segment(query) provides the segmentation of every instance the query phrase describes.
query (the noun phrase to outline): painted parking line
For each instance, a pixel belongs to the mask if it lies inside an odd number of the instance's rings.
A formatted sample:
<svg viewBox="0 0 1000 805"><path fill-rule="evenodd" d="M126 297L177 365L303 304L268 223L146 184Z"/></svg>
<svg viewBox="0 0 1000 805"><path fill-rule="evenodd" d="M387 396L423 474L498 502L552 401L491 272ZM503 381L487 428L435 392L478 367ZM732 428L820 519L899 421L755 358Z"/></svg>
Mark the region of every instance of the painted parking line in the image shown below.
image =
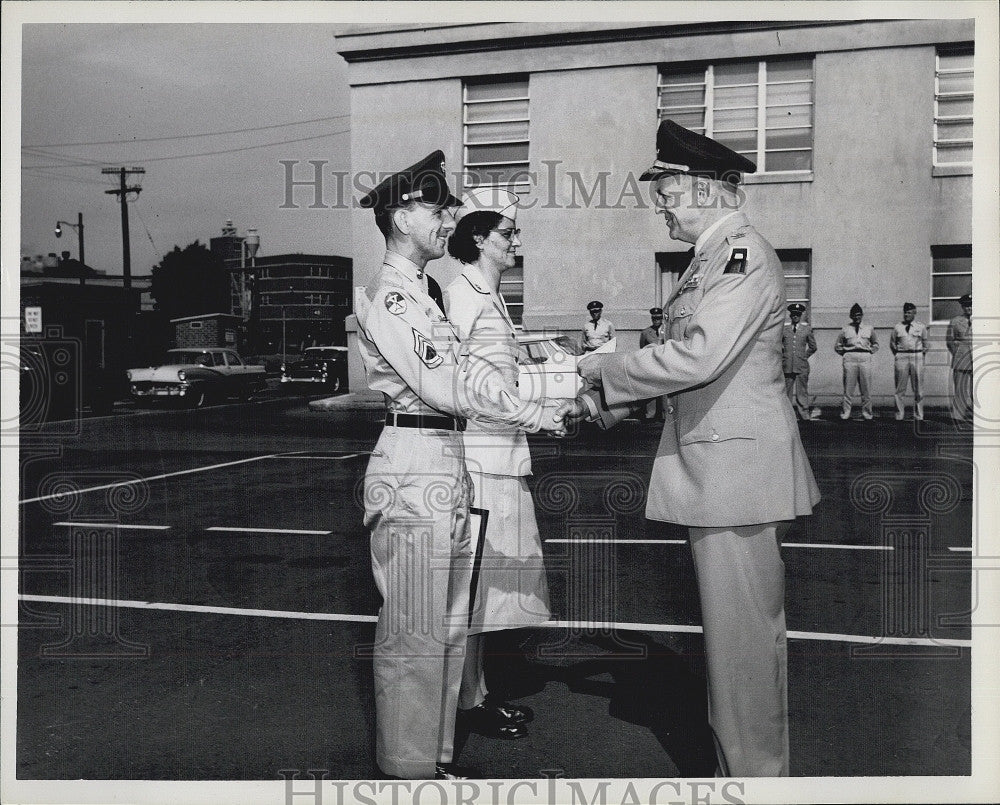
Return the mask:
<svg viewBox="0 0 1000 805"><path fill-rule="evenodd" d="M151 476L79 489L67 489L47 495L19 500L19 505L54 499L60 499L91 492L134 485L168 478L197 473L274 458L276 454L266 454L245 459L199 467Z"/></svg>
<svg viewBox="0 0 1000 805"><path fill-rule="evenodd" d="M609 543L616 544L687 544L687 540L675 539L628 539L596 538L586 538L582 539L545 539L543 542L557 544L605 544Z"/></svg>
<svg viewBox="0 0 1000 805"><path fill-rule="evenodd" d="M682 545L687 544L689 540L677 539L629 539L607 538L586 538L584 539L545 539L544 543L569 544L668 544ZM799 548L816 548L829 549L890 551L894 550L894 546L878 546L814 543L793 543L781 543L782 547Z"/></svg>
<svg viewBox="0 0 1000 805"><path fill-rule="evenodd" d="M279 454L273 458L288 459L311 460L333 460L335 461L344 460L365 455L369 455L369 453L352 453L344 455L321 455L315 454L301 455L293 453Z"/></svg>
<svg viewBox="0 0 1000 805"><path fill-rule="evenodd" d="M236 527L214 526L204 529L208 531L219 532L244 533L261 533L284 534L313 535L328 535L334 533L330 530L316 530L294 529L270 528L248 527Z"/></svg>
<svg viewBox="0 0 1000 805"><path fill-rule="evenodd" d="M367 623L377 623L377 616L371 615L273 610L122 600L101 599L43 595L19 594L19 600L29 602L68 604L79 606L98 606L145 610L154 610L289 619ZM790 639L853 643L869 645L887 645L972 647L972 639L886 637L788 630L787 635ZM541 628L565 628L595 631L629 631L701 634L703 628L697 625L617 622L563 621L548 621L536 625Z"/></svg>
<svg viewBox="0 0 1000 805"><path fill-rule="evenodd" d="M52 526L82 527L97 528L112 528L134 530L169 530L171 526L167 525L130 524L118 523L73 522L54 522Z"/></svg>
<svg viewBox="0 0 1000 805"><path fill-rule="evenodd" d="M972 547L949 547L948 550L952 552L965 552L972 553Z"/></svg>

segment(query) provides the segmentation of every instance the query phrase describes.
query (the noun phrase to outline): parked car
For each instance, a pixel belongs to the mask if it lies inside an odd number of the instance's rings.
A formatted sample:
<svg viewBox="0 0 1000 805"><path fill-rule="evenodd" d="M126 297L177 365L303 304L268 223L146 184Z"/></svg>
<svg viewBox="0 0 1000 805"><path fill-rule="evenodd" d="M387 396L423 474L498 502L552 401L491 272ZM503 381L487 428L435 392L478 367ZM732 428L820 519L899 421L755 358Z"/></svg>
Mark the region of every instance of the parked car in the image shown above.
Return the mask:
<svg viewBox="0 0 1000 805"><path fill-rule="evenodd" d="M577 373L577 364L579 357L579 344L572 336L524 333L517 336L517 341L520 348L518 389L521 400L542 399L573 399L581 392L583 380Z"/></svg>
<svg viewBox="0 0 1000 805"><path fill-rule="evenodd" d="M120 369L116 372L81 354L81 345L77 340L60 338L46 339L23 340L20 346L20 376L19 387L20 425L22 429L44 422L74 418L88 408L95 414L102 415L111 413L115 399L124 395Z"/></svg>
<svg viewBox="0 0 1000 805"><path fill-rule="evenodd" d="M128 369L127 376L131 395L139 404L155 400L172 400L199 408L211 401L219 401L232 397L246 399L265 388L265 369L263 365L246 365L232 349L218 348L188 348L169 350L164 364L154 367Z"/></svg>
<svg viewBox="0 0 1000 805"><path fill-rule="evenodd" d="M348 348L343 346L319 346L306 348L299 359L285 363L281 368L281 387L286 390L293 390L299 393L347 391L348 381Z"/></svg>

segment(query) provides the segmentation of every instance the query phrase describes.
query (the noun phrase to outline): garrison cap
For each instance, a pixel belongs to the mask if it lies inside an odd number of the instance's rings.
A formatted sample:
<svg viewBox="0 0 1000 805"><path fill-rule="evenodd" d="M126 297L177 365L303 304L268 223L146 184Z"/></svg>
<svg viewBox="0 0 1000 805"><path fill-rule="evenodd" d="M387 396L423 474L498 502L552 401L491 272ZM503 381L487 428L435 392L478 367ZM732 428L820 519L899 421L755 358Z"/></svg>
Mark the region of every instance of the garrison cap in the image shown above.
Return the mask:
<svg viewBox="0 0 1000 805"><path fill-rule="evenodd" d="M659 315L663 315L663 310L659 307L651 307L649 312L651 316Z"/></svg>
<svg viewBox="0 0 1000 805"><path fill-rule="evenodd" d="M916 305L911 302L906 302L903 306L903 312L912 311L916 311Z"/></svg>
<svg viewBox="0 0 1000 805"><path fill-rule="evenodd" d="M456 220L460 220L467 214L471 212L486 211L496 212L512 220L516 220L519 198L517 194L503 188L492 186L486 186L469 190L465 195L461 206L455 213Z"/></svg>
<svg viewBox="0 0 1000 805"><path fill-rule="evenodd" d="M797 303L792 303L787 306L787 310L791 313L796 314L801 314L805 311L805 307L803 304L795 302Z"/></svg>
<svg viewBox="0 0 1000 805"><path fill-rule="evenodd" d="M590 311L599 309L603 310L603 304L599 301L595 300L588 303L587 310Z"/></svg>
<svg viewBox="0 0 1000 805"><path fill-rule="evenodd" d="M863 315L863 310L858 303L854 303L850 309L849 314L852 318L856 313Z"/></svg>
<svg viewBox="0 0 1000 805"><path fill-rule="evenodd" d="M715 179L739 182L743 173L756 173L756 164L717 141L684 128L670 119L661 121L657 132L656 149L656 161L639 177L641 181L654 180L665 174L684 174L704 176Z"/></svg>
<svg viewBox="0 0 1000 805"><path fill-rule="evenodd" d="M972 298L971 294L966 294L959 298L959 303L964 306L972 306Z"/></svg>
<svg viewBox="0 0 1000 805"><path fill-rule="evenodd" d="M441 207L461 206L461 202L451 194L445 174L444 154L441 150L437 150L415 164L384 179L359 201L362 208L370 208L377 212L381 210L397 207L412 201L417 201Z"/></svg>

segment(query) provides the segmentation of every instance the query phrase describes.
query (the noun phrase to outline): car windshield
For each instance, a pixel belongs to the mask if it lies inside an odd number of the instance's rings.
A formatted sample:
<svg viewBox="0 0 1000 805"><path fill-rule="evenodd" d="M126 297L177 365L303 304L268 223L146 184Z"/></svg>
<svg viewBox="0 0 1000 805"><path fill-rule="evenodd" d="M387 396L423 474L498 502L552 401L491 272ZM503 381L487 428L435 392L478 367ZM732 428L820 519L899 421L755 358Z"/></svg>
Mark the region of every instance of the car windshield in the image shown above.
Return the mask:
<svg viewBox="0 0 1000 805"><path fill-rule="evenodd" d="M177 351L168 354L168 362L176 364L186 364L208 366L214 366L213 358L211 353L199 351Z"/></svg>

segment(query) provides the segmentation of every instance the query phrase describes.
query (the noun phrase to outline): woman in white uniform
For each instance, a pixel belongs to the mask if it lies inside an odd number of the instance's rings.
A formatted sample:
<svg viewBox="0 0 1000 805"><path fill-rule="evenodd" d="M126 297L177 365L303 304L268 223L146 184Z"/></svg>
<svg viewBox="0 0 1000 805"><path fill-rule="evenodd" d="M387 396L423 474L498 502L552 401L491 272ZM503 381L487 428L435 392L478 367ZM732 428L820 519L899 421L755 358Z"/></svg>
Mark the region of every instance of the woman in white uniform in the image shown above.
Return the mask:
<svg viewBox="0 0 1000 805"><path fill-rule="evenodd" d="M481 544L475 552L478 573L459 703L459 715L471 730L498 738L519 738L526 734L524 725L532 718L530 709L495 700L487 692L483 673L486 633L537 625L552 618L539 534L532 499L524 476L531 474L531 457L523 430L469 421L464 434L467 467L474 486L473 510L482 509ZM449 253L463 264L462 274L444 290L446 313L457 332L477 384L506 384L515 396L518 374L516 332L500 289L501 276L515 266L516 249L520 244L516 222L518 195L493 187L470 190L456 214L457 227L449 242Z"/></svg>

